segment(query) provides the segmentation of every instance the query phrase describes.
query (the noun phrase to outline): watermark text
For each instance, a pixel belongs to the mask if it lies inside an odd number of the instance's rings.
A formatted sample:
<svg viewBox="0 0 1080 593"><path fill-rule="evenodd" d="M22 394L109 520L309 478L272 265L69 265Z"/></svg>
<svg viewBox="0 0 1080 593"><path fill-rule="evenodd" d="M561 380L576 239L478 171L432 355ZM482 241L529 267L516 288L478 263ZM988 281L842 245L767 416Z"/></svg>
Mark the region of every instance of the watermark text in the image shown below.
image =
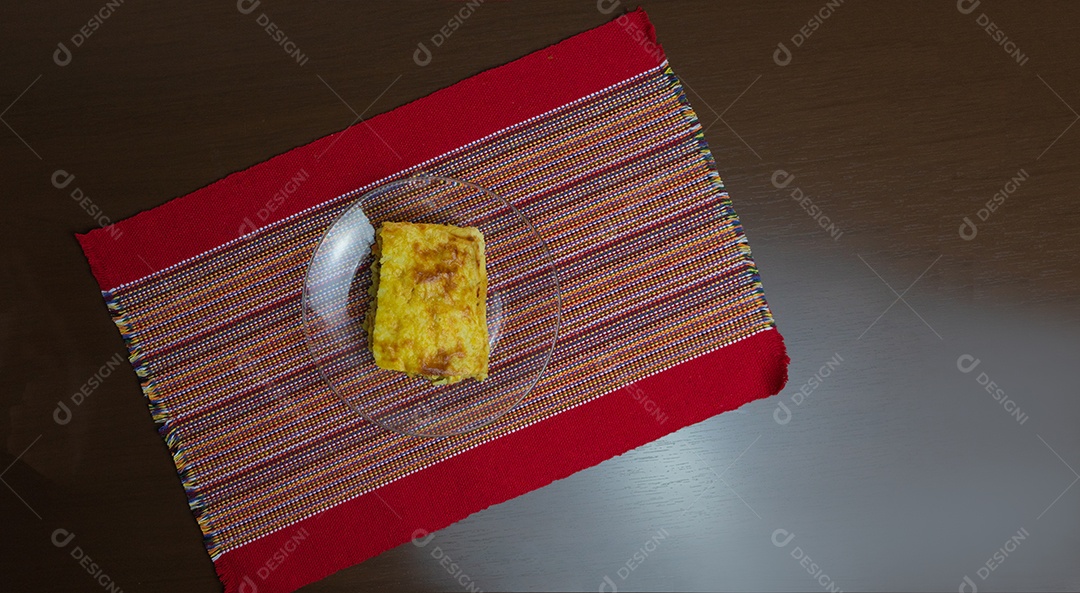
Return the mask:
<svg viewBox="0 0 1080 593"><path fill-rule="evenodd" d="M110 17L124 4L124 0L109 0L97 10L79 30L69 39L73 48L80 48L104 23ZM69 65L73 58L73 50L63 42L59 42L53 54L54 63L62 67Z"/></svg>
<svg viewBox="0 0 1080 593"><path fill-rule="evenodd" d="M114 240L119 238L123 232L114 226L110 218L104 214L100 208L81 188L75 187L70 193L71 198L102 228L107 229L110 235ZM75 176L59 168L51 176L53 186L58 189L65 189L74 181Z"/></svg>
<svg viewBox="0 0 1080 593"><path fill-rule="evenodd" d="M289 38L277 23L273 22L265 12L261 12L256 18L256 22L267 34L272 40L282 48L286 55L294 59L299 66L304 66L308 61L308 56L302 52L295 42ZM237 11L244 15L250 15L261 4L261 0L237 0Z"/></svg>
<svg viewBox="0 0 1080 593"><path fill-rule="evenodd" d="M122 353L118 353L103 365L74 393L69 398L73 407L77 407L97 389L107 377L111 375L114 369L122 364L125 359ZM67 425L73 417L72 409L61 399L53 413L54 421L60 425Z"/></svg>
<svg viewBox="0 0 1080 593"><path fill-rule="evenodd" d="M837 584L823 569L820 565L811 558L800 546L796 545L790 552L791 557L797 560L798 562L822 588L830 593L842 593L842 589ZM771 538L774 545L779 548L785 548L795 537L794 533L782 528L774 531Z"/></svg>
<svg viewBox="0 0 1080 593"><path fill-rule="evenodd" d="M975 378L976 382L986 390L996 402L998 402L1011 417L1015 418L1018 424L1023 425L1028 419L1028 414L1022 412L1016 402L1008 397L1003 389L984 372L980 372ZM957 368L964 374L973 372L982 361L969 354L962 354L957 361Z"/></svg>
<svg viewBox="0 0 1080 593"><path fill-rule="evenodd" d="M844 0L829 0L808 18L807 24L803 26L791 37L790 41L795 48L800 48L835 12L844 2ZM774 62L779 66L786 66L791 63L793 56L792 51L784 42L780 42L773 54Z"/></svg>
<svg viewBox="0 0 1080 593"><path fill-rule="evenodd" d="M263 206L255 213L260 222L266 222L272 213L278 209L285 201L297 191L303 183L309 179L309 173L303 167L294 175L276 192L271 196ZM245 217L238 229L237 234L242 235L255 231L259 228L253 220L249 217Z"/></svg>
<svg viewBox="0 0 1080 593"><path fill-rule="evenodd" d="M1026 170L1021 168L1017 173L976 212L976 218L985 223L997 209L1013 194L1019 189L1020 185L1028 180L1030 176ZM965 215L959 229L959 234L962 239L968 241L972 240L977 236L978 230L977 224Z"/></svg>
<svg viewBox="0 0 1080 593"><path fill-rule="evenodd" d="M258 583L267 581L272 574L285 563L290 556L305 542L309 534L306 528L300 528L294 532L287 541L275 551L269 557L256 571L258 582L249 575L244 576L238 589L240 593L258 593Z"/></svg>
<svg viewBox="0 0 1080 593"><path fill-rule="evenodd" d="M811 217L814 221L836 241L842 236L843 232L821 209L810 197L805 194L801 188L796 187L790 191L790 195ZM779 168L771 175L772 185L778 189L786 189L794 180L795 176Z"/></svg>
<svg viewBox="0 0 1080 593"><path fill-rule="evenodd" d="M430 554L464 590L473 593L482 591L471 577L463 571L459 564L455 562L440 546L436 545L430 550ZM421 528L414 531L412 541L415 546L419 548L424 548L431 542L435 534Z"/></svg>
<svg viewBox="0 0 1080 593"><path fill-rule="evenodd" d="M451 16L446 25L442 26L430 39L432 46L436 48L441 47L475 12L485 0L468 0L458 11ZM431 63L433 56L431 49L422 41L417 44L417 48L414 52L413 59L417 65L423 67Z"/></svg>
<svg viewBox="0 0 1080 593"><path fill-rule="evenodd" d="M79 546L75 544L70 551L70 555L90 576L93 581L103 589L111 593L122 593L123 591L91 556ZM66 529L58 528L51 534L51 540L54 546L61 549L66 548L75 538L75 534Z"/></svg>
<svg viewBox="0 0 1080 593"><path fill-rule="evenodd" d="M662 527L657 533L644 542L642 546L636 551L615 571L620 583L626 581L634 571L642 565L650 555L657 550L661 542L669 538L669 533ZM599 593L615 593L619 590L616 582L608 575L604 575L598 589Z"/></svg>
<svg viewBox="0 0 1080 593"><path fill-rule="evenodd" d="M997 23L992 20L985 12L980 12L975 21L979 28L983 29L990 38L1004 50L1007 55L1015 60L1018 65L1025 66L1029 58L1021 50L1016 43L1007 36ZM981 4L981 0L957 0L957 10L964 15L970 15Z"/></svg>
<svg viewBox="0 0 1080 593"><path fill-rule="evenodd" d="M1002 565L1009 556L1017 550L1022 542L1026 540L1029 534L1025 528L1021 527L1016 534L1010 537L999 550L995 551L987 561L976 570L976 574L980 581L986 581L995 570ZM959 593L977 593L978 589L976 582L967 575L965 575L958 588Z"/></svg>

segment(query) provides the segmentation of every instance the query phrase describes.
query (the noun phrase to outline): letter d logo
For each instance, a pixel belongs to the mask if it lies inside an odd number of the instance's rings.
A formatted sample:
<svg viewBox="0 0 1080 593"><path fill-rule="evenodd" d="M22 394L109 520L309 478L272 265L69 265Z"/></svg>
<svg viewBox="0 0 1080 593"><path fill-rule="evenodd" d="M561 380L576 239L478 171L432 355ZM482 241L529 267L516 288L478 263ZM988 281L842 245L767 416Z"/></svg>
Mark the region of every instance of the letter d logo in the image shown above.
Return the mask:
<svg viewBox="0 0 1080 593"><path fill-rule="evenodd" d="M63 42L58 42L58 49L54 51L53 58L55 63L59 66L63 67L71 63L72 58L72 54Z"/></svg>
<svg viewBox="0 0 1080 593"><path fill-rule="evenodd" d="M243 581L238 588L239 593L257 593L258 587L256 583L248 576L244 576Z"/></svg>
<svg viewBox="0 0 1080 593"><path fill-rule="evenodd" d="M56 547L61 548L65 547L74 538L74 534L63 528L58 528L53 533L51 537L52 542Z"/></svg>
<svg viewBox="0 0 1080 593"><path fill-rule="evenodd" d="M780 42L773 55L774 62L779 66L785 66L790 64L792 59L792 54L783 42Z"/></svg>
<svg viewBox="0 0 1080 593"><path fill-rule="evenodd" d="M237 10L242 14L246 15L251 13L261 4L261 0L237 0Z"/></svg>
<svg viewBox="0 0 1080 593"><path fill-rule="evenodd" d="M963 240L968 241L973 240L976 236L978 231L977 227L970 218L965 216L962 223L959 228L959 235Z"/></svg>
<svg viewBox="0 0 1080 593"><path fill-rule="evenodd" d="M414 61L417 65L422 67L428 65L432 59L432 53L423 42L419 42L413 56Z"/></svg>
<svg viewBox="0 0 1080 593"><path fill-rule="evenodd" d="M778 406L773 415L776 422L781 425L785 425L791 420L792 416L790 409L782 402L778 402ZM783 411L785 415L781 416L781 411Z"/></svg>
<svg viewBox="0 0 1080 593"><path fill-rule="evenodd" d="M610 14L620 6L620 0L597 0L597 9L600 13L605 15Z"/></svg>
<svg viewBox="0 0 1080 593"><path fill-rule="evenodd" d="M786 188L794 179L794 175L790 174L784 170L780 169L774 171L771 177L772 184L777 188L780 189Z"/></svg>
<svg viewBox="0 0 1080 593"><path fill-rule="evenodd" d="M426 546L434 537L434 533L431 533L424 529L418 527L413 534L412 541L414 545L421 548Z"/></svg>
<svg viewBox="0 0 1080 593"><path fill-rule="evenodd" d="M796 535L782 528L774 531L772 535L772 543L777 547L785 547ZM782 541L778 538L786 536Z"/></svg>
<svg viewBox="0 0 1080 593"><path fill-rule="evenodd" d="M248 233L256 230L257 228L253 222L250 218L245 217L237 232L238 236L242 236Z"/></svg>
<svg viewBox="0 0 1080 593"><path fill-rule="evenodd" d="M72 418L72 414L70 409L63 401L58 401L57 407L54 411L53 416L55 422L60 425L65 425L69 423Z"/></svg>
<svg viewBox="0 0 1080 593"><path fill-rule="evenodd" d="M957 10L962 14L966 15L972 13L980 4L982 0L957 0ZM964 5L968 5L966 9Z"/></svg>
<svg viewBox="0 0 1080 593"><path fill-rule="evenodd" d="M964 354L959 357L957 361L957 369L964 373L969 373L975 369L980 364L981 360L974 357L968 354Z"/></svg>
<svg viewBox="0 0 1080 593"><path fill-rule="evenodd" d="M64 189L74 180L74 176L63 170L56 170L51 176L52 184L58 189Z"/></svg>

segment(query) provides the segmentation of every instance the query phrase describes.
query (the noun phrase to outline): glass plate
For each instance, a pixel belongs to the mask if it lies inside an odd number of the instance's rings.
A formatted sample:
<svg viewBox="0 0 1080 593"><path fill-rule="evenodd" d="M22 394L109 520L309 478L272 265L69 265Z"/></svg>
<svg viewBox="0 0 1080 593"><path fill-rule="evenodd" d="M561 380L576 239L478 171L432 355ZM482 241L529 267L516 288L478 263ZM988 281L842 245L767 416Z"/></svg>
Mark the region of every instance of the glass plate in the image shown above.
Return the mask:
<svg viewBox="0 0 1080 593"><path fill-rule="evenodd" d="M446 177L416 176L384 184L361 195L323 234L308 265L302 295L303 325L308 349L323 379L347 406L366 419L384 428L413 436L440 437L473 431L500 418L522 401L544 373L556 343L561 319L561 302L557 273L551 252L527 217L497 194L472 183ZM489 378L481 382L469 379L450 385L433 385L427 380L377 368L370 351L364 321L369 305L371 249L376 227L384 221L448 224L479 227L485 238L488 281L487 312L490 346Z"/></svg>

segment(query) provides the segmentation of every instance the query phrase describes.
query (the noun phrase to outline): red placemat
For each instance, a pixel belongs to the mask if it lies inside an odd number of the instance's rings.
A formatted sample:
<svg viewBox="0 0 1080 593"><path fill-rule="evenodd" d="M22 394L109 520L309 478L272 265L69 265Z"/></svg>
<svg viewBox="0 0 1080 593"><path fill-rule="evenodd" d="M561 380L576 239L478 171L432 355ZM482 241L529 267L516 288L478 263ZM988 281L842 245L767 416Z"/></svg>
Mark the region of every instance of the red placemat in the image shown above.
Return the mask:
<svg viewBox="0 0 1080 593"><path fill-rule="evenodd" d="M409 540L417 530L431 531L701 420L779 391L786 380L787 356L763 294L750 251L682 86L667 64L646 15L639 11L260 164L79 240L125 340L161 434L169 446L210 554L227 590L290 591ZM528 215L556 255L565 301L565 330L546 375L519 409L491 427L463 437L429 440L392 434L354 418L328 391L305 356L299 324L299 291L305 267L319 235L363 188L420 172L460 177L497 190Z"/></svg>

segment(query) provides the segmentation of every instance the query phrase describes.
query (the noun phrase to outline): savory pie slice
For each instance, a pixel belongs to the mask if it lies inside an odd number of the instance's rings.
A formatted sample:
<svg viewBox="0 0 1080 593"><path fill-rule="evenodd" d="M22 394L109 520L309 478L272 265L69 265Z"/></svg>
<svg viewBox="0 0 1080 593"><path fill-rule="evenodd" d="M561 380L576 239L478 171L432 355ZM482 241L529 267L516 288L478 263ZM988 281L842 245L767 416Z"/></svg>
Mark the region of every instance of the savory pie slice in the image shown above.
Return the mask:
<svg viewBox="0 0 1080 593"><path fill-rule="evenodd" d="M485 379L488 373L489 349L486 316L487 278L483 234L476 228L447 225L386 222L377 230L372 271L373 309L367 320L375 363L381 368L423 377L438 383L454 383L466 378Z"/></svg>

